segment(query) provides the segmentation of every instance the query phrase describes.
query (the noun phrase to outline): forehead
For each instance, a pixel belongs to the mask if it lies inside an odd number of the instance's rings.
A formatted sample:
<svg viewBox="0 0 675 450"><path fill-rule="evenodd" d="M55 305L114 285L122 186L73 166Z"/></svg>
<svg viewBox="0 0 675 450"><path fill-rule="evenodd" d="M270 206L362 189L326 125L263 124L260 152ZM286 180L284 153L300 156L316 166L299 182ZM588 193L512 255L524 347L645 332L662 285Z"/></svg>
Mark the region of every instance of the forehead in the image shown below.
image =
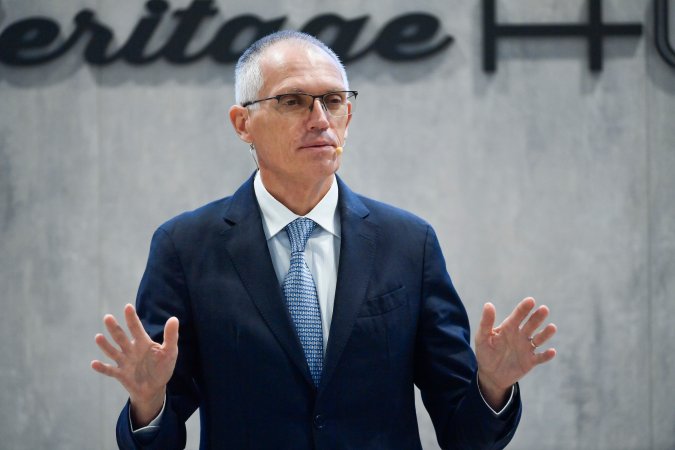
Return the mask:
<svg viewBox="0 0 675 450"><path fill-rule="evenodd" d="M284 41L276 44L265 50L260 60L260 65L264 82L262 91L266 95L274 95L285 92L300 91L311 93L319 93L331 90L341 90L346 89L341 72L336 62L326 53L313 45L302 42L292 41Z"/></svg>

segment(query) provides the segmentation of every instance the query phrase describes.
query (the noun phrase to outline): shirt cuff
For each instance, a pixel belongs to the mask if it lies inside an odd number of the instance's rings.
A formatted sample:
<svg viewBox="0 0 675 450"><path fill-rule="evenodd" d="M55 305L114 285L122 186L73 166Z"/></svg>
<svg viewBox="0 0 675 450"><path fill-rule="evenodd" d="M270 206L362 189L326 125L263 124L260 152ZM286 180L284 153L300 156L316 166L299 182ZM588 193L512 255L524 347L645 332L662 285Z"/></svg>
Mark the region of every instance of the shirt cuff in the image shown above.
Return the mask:
<svg viewBox="0 0 675 450"><path fill-rule="evenodd" d="M131 408L129 408L129 421L132 433L135 435L138 434L144 434L159 429L160 422L163 415L166 403L166 394L165 396L163 405L159 413L147 426L136 429L134 429L132 420L131 419Z"/></svg>
<svg viewBox="0 0 675 450"><path fill-rule="evenodd" d="M477 384L479 393L484 402L491 412L497 416L501 416L511 405L514 396L515 390L515 385L512 386L508 400L504 406L500 411L495 411L485 399L481 391L479 382Z"/></svg>

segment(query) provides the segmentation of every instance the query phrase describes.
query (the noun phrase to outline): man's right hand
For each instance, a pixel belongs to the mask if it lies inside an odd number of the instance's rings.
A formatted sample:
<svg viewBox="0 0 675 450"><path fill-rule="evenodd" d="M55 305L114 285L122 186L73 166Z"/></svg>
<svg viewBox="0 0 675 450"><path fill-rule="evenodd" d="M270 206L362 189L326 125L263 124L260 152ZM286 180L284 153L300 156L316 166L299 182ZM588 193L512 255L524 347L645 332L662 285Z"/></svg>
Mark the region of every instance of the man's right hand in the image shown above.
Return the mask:
<svg viewBox="0 0 675 450"><path fill-rule="evenodd" d="M169 318L165 325L163 344L155 343L146 332L132 304L127 304L124 309L125 320L131 336L131 340L114 317L108 313L103 320L110 335L119 348L111 344L103 334L96 334L95 342L107 356L117 363L116 367L97 360L92 361L91 366L97 372L117 379L129 393L130 398L132 419L134 427L144 427L155 418L162 408L166 391L166 386L173 373L178 353L178 338L179 322L176 317Z"/></svg>

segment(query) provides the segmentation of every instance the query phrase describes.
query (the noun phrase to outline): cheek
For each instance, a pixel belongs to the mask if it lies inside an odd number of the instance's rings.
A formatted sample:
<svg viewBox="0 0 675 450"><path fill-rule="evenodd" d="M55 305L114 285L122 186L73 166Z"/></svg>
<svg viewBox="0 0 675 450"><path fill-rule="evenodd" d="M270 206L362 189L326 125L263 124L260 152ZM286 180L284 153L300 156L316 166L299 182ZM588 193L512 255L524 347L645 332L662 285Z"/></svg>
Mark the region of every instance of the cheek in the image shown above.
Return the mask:
<svg viewBox="0 0 675 450"><path fill-rule="evenodd" d="M277 153L287 140L288 133L283 124L281 124L277 121L262 121L257 123L253 131L254 141L257 142L259 147L263 147L266 149L266 153Z"/></svg>
<svg viewBox="0 0 675 450"><path fill-rule="evenodd" d="M273 121L268 121L262 125L261 132L265 134L268 141L281 143L290 141L293 137L297 135L300 128L296 121L284 120L275 120Z"/></svg>
<svg viewBox="0 0 675 450"><path fill-rule="evenodd" d="M281 125L278 123L271 123L267 124L261 124L255 139L258 145L258 151L260 156L271 164L287 166L296 163L295 158L295 149L297 145L297 129L293 127L289 124L285 125Z"/></svg>

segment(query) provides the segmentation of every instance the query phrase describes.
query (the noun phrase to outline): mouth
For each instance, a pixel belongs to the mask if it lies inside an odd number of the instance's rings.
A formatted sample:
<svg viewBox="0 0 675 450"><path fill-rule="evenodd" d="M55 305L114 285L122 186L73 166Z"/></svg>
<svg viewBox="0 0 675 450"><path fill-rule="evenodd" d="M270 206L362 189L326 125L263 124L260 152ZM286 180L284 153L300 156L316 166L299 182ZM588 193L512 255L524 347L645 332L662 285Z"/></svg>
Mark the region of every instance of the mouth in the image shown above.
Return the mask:
<svg viewBox="0 0 675 450"><path fill-rule="evenodd" d="M327 149L331 150L331 151L335 149L335 145L329 142L325 142L324 141L320 142L316 142L307 144L300 147L302 149L310 149L323 150Z"/></svg>

